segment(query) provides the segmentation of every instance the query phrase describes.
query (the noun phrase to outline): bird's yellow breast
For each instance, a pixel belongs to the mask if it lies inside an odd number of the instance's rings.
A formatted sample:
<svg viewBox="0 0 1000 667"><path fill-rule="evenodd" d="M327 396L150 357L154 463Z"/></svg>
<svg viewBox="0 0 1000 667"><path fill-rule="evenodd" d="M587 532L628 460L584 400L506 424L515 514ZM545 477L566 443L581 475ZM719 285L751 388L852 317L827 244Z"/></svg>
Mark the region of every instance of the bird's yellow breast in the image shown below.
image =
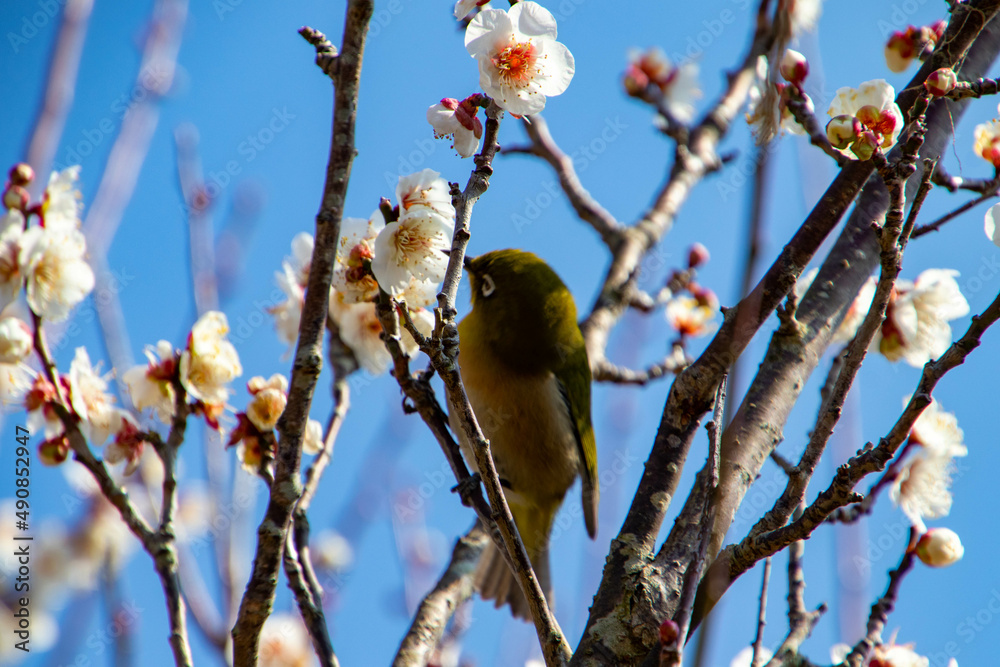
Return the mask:
<svg viewBox="0 0 1000 667"><path fill-rule="evenodd" d="M494 460L509 502L553 509L559 504L576 477L580 466L578 445L575 440L573 424L554 375L549 371L527 374L512 371L491 353L488 345L476 345L468 338L462 338L459 362L461 373L469 399L485 436L489 439ZM474 455L459 429L455 429L460 435L460 443L467 458L474 467Z"/></svg>

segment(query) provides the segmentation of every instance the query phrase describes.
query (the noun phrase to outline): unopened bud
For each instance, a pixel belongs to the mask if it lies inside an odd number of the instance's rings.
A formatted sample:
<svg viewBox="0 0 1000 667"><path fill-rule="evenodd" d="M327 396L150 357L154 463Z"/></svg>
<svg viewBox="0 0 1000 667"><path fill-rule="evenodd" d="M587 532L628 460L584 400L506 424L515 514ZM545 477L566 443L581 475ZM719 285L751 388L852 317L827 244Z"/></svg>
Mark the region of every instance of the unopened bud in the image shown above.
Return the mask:
<svg viewBox="0 0 1000 667"><path fill-rule="evenodd" d="M24 187L12 184L4 191L3 198L3 203L6 208L10 210L19 210L23 211L27 208L30 201L30 195Z"/></svg>
<svg viewBox="0 0 1000 667"><path fill-rule="evenodd" d="M872 132L867 130L862 132L851 146L851 151L859 160L864 161L869 160L872 156L880 143L878 137Z"/></svg>
<svg viewBox="0 0 1000 667"><path fill-rule="evenodd" d="M695 268L709 262L710 256L708 249L700 243L694 243L689 250L688 259L688 268Z"/></svg>
<svg viewBox="0 0 1000 667"><path fill-rule="evenodd" d="M792 84L801 85L808 74L809 70L808 62L803 54L791 49L787 49L779 64L779 71L782 77Z"/></svg>
<svg viewBox="0 0 1000 667"><path fill-rule="evenodd" d="M856 112L855 116L862 124L866 128L872 130L876 128L880 119L880 112L879 108L872 105L864 105Z"/></svg>
<svg viewBox="0 0 1000 667"><path fill-rule="evenodd" d="M964 548L958 535L952 530L945 528L932 528L922 535L916 546L916 553L920 560L927 565L934 567L944 567L954 564L964 556Z"/></svg>
<svg viewBox="0 0 1000 667"><path fill-rule="evenodd" d="M951 92L957 86L957 77L955 72L950 68L940 68L929 75L923 84L925 88L932 96L944 96Z"/></svg>
<svg viewBox="0 0 1000 667"><path fill-rule="evenodd" d="M679 639L679 628L677 624L670 619L666 619L661 624L659 630L659 637L661 646L671 646Z"/></svg>
<svg viewBox="0 0 1000 667"><path fill-rule="evenodd" d="M12 185L25 186L31 183L34 178L34 172L31 166L26 163L19 163L13 166L9 173L9 179Z"/></svg>
<svg viewBox="0 0 1000 667"><path fill-rule="evenodd" d="M860 123L853 117L849 115L838 115L829 121L826 127L826 135L831 144L835 148L839 150L847 149L856 139L861 130Z"/></svg>

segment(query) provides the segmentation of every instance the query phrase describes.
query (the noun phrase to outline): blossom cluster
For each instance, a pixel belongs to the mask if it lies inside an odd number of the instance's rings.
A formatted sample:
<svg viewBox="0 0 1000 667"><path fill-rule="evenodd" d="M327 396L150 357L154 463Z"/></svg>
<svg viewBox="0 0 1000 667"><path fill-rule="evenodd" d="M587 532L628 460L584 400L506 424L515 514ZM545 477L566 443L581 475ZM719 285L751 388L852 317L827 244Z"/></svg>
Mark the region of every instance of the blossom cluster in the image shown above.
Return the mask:
<svg viewBox="0 0 1000 667"><path fill-rule="evenodd" d="M720 308L719 300L713 291L698 284L692 280L683 280L685 293L672 295L666 306L665 313L668 324L680 334L682 342L686 337L695 337L705 335L714 331L717 325L714 320ZM688 277L694 269L708 261L709 257L708 251L703 245L695 243L688 252ZM671 282L678 281L682 277L676 271Z"/></svg>
<svg viewBox="0 0 1000 667"><path fill-rule="evenodd" d="M939 20L933 24L921 27L909 26L904 30L891 33L884 50L885 60L891 72L898 73L905 71L915 59L924 57L930 53L941 38L947 25L945 21Z"/></svg>
<svg viewBox="0 0 1000 667"><path fill-rule="evenodd" d="M695 103L702 95L698 82L698 64L692 61L676 65L671 62L659 48L652 48L642 53L637 52L630 54L630 61L623 76L623 87L628 95L654 104L672 120L682 123L689 123L695 116Z"/></svg>
<svg viewBox="0 0 1000 667"><path fill-rule="evenodd" d="M557 40L557 26L553 14L539 4L528 0L516 3L508 10L484 8L485 0L460 0L455 7L455 17L461 20L478 7L478 11L466 28L465 45L471 57L477 61L480 77L480 88L501 108L518 118L539 113L544 109L547 97L561 94L568 88L575 71L575 61L569 49ZM483 129L476 115L479 106L487 106L489 100L472 94L460 102L457 98L445 98L428 109L427 118L437 137L453 137L453 147L463 157L471 157L478 148Z"/></svg>
<svg viewBox="0 0 1000 667"><path fill-rule="evenodd" d="M391 359L381 339L382 328L376 313L375 302L381 288L407 309L407 314L422 333L430 335L434 316L424 307L434 303L438 285L444 278L455 220L449 185L437 172L426 169L400 178L396 190L397 205L391 212L392 220L387 222L382 210L376 210L368 219L348 218L343 219L329 300L329 314L343 342L351 349L362 368L376 376L386 371ZM275 276L287 300L272 309L280 339L292 346L297 338L314 241L309 233L299 233L292 242L292 255ZM406 354L415 354L418 347L412 336L404 332L402 342Z"/></svg>
<svg viewBox="0 0 1000 667"><path fill-rule="evenodd" d="M895 90L884 80L878 79L862 83L858 88L843 87L838 90L828 110L828 115L832 117L826 128L827 137L834 148L847 157L853 159L868 160L877 149L888 151L895 145L903 127L902 111L895 102Z"/></svg>

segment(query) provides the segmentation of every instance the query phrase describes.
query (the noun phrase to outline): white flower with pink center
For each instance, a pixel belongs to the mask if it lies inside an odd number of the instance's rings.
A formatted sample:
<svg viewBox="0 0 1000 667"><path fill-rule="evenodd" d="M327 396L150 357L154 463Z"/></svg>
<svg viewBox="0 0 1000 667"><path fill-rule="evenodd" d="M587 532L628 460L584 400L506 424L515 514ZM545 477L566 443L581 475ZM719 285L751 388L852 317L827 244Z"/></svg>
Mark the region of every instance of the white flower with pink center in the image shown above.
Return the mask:
<svg viewBox="0 0 1000 667"><path fill-rule="evenodd" d="M436 137L440 138L453 137L453 147L461 157L471 157L478 149L483 132L482 124L477 115L478 107L464 101L460 102L453 98L445 98L428 108L427 119L432 126Z"/></svg>
<svg viewBox="0 0 1000 667"><path fill-rule="evenodd" d="M351 218L343 218L334 272L332 286L348 303L358 303L372 300L378 296L378 284L370 270L370 263L374 256L375 240L385 225L382 213L377 209L369 219Z"/></svg>
<svg viewBox="0 0 1000 667"><path fill-rule="evenodd" d="M500 106L513 114L524 116L539 113L544 109L547 96L559 95L566 90L575 72L575 63L571 53L564 45L556 41L557 31L556 21L551 13L535 2L521 1L506 11L495 9L486 9L477 14L466 31L465 44L471 56L478 60L481 88Z"/></svg>
<svg viewBox="0 0 1000 667"><path fill-rule="evenodd" d="M890 150L896 143L903 127L903 118L901 110L895 102L895 90L884 80L878 79L862 83L858 88L845 87L838 89L835 97L828 110L828 115L832 117L847 116L856 118L866 130L874 134L880 148L884 151ZM839 149L842 154L852 159L858 158L849 148Z"/></svg>

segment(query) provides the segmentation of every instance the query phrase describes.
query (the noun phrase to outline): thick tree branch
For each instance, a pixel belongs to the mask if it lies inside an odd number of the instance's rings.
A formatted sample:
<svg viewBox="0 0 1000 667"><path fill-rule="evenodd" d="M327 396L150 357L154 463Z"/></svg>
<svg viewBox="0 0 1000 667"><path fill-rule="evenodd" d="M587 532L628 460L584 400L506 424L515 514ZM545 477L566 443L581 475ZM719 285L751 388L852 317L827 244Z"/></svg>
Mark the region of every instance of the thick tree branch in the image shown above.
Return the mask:
<svg viewBox="0 0 1000 667"><path fill-rule="evenodd" d="M274 482L270 487L270 498L265 516L258 529L258 542L252 570L232 632L235 664L254 664L257 658L260 631L271 612L283 548L292 513L301 493L300 466L303 434L307 424L312 398L322 365L322 338L326 323L330 288L349 178L355 153L354 137L361 69L368 24L373 12L373 0L349 0L346 10L343 47L337 61L331 143L322 203L316 219L315 244L302 313L287 406L278 424L279 439Z"/></svg>

